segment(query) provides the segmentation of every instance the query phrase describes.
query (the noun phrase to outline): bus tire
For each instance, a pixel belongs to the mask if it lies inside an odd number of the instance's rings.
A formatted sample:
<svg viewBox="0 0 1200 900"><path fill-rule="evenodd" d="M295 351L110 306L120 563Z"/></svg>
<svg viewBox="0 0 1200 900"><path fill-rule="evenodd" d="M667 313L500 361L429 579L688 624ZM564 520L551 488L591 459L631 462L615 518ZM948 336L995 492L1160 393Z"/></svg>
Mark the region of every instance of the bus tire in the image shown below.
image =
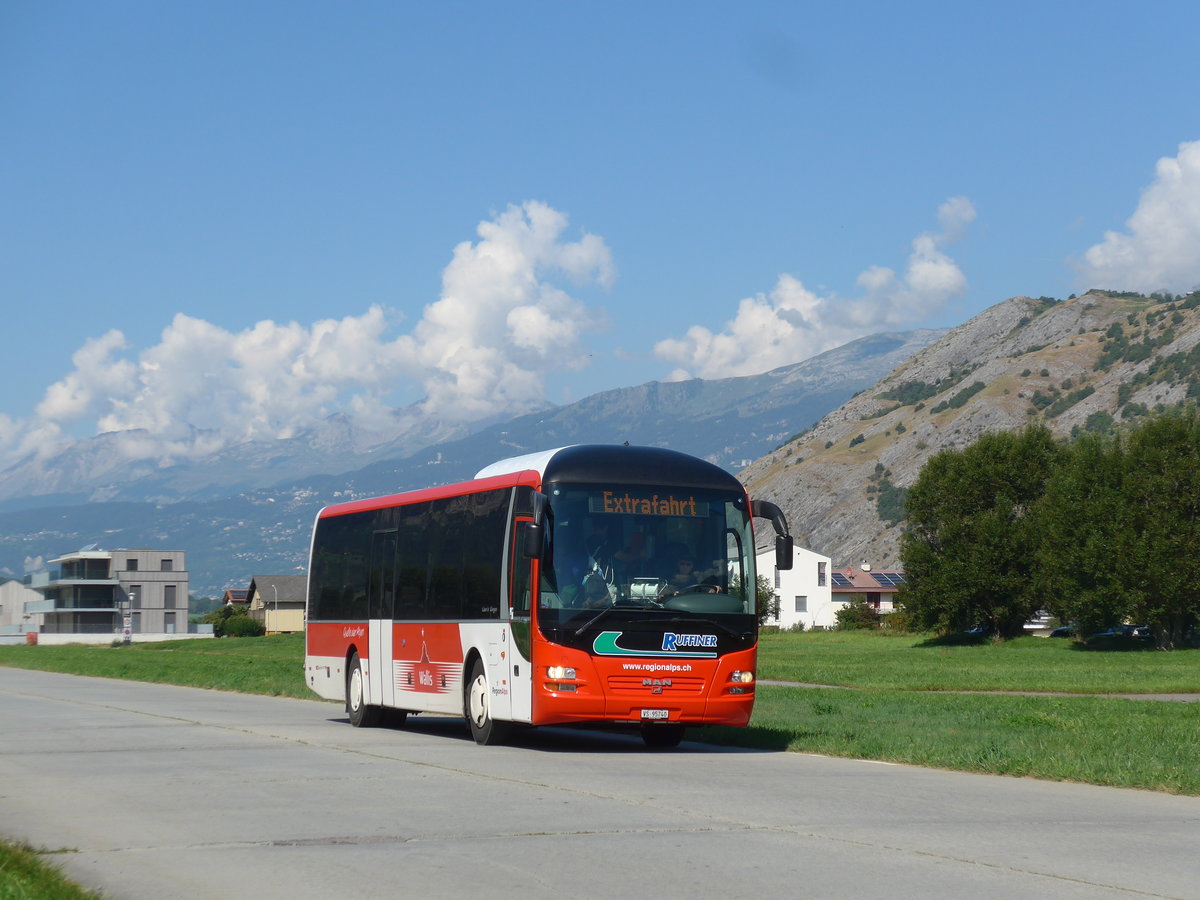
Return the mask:
<svg viewBox="0 0 1200 900"><path fill-rule="evenodd" d="M471 668L469 677L464 686L464 714L469 724L473 739L480 745L493 745L504 742L509 733L508 723L498 722L491 717L490 708L490 693L485 670L482 660L476 657Z"/></svg>
<svg viewBox="0 0 1200 900"><path fill-rule="evenodd" d="M685 731L685 726L680 724L665 724L653 725L645 724L641 726L642 739L648 748L659 749L669 749L677 747L684 737Z"/></svg>
<svg viewBox="0 0 1200 900"><path fill-rule="evenodd" d="M365 674L358 654L354 653L351 657L348 669L346 691L346 709L351 725L355 727L374 727L380 724L382 717L382 707L369 705L364 702L365 692Z"/></svg>

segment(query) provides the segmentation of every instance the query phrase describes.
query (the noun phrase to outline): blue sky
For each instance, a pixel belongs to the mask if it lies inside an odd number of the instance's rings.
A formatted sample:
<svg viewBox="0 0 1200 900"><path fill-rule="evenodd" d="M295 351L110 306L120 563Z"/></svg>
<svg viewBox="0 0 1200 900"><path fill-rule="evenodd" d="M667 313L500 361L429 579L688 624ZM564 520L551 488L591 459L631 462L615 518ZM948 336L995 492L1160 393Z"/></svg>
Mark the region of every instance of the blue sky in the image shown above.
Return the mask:
<svg viewBox="0 0 1200 900"><path fill-rule="evenodd" d="M954 325L1013 294L1064 296L1091 287L1185 291L1200 285L1200 5L1193 3L573 3L13 2L0 6L0 248L0 294L7 334L0 411L0 465L98 431L144 429L146 455L187 455L249 437L289 436L318 417L346 408L366 418L421 400L431 414L464 420L657 379L761 372L875 331Z"/></svg>

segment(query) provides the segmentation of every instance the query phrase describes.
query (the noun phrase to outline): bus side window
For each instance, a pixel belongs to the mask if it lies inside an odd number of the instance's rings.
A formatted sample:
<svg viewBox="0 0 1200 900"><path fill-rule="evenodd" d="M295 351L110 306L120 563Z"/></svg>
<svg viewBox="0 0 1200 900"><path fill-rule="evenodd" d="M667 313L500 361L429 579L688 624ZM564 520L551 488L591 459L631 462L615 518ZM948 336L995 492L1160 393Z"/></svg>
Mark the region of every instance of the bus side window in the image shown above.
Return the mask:
<svg viewBox="0 0 1200 900"><path fill-rule="evenodd" d="M425 617L428 550L427 504L416 504L405 510L400 530L396 596L395 601L397 619L417 619Z"/></svg>
<svg viewBox="0 0 1200 900"><path fill-rule="evenodd" d="M530 579L531 561L525 558L523 552L526 529L531 523L527 521L518 521L514 530L514 540L509 554L510 570L510 590L509 599L512 617L527 618L530 614L530 595L531 583Z"/></svg>
<svg viewBox="0 0 1200 900"><path fill-rule="evenodd" d="M735 531L731 529L726 532L727 553L727 585L726 589L732 593L735 585L740 590L745 612L753 612L755 607L756 586L747 583L746 574L741 565L742 553L742 547L740 535Z"/></svg>

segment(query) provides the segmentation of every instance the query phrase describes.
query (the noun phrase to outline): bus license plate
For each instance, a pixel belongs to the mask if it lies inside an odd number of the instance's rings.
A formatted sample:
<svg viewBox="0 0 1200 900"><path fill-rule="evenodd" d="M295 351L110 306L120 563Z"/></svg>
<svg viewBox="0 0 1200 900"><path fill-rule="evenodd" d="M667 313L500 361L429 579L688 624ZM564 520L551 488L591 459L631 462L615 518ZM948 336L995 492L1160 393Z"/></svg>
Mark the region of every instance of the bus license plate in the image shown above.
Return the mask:
<svg viewBox="0 0 1200 900"><path fill-rule="evenodd" d="M665 720L669 718L669 711L666 709L641 709L641 718L645 720Z"/></svg>

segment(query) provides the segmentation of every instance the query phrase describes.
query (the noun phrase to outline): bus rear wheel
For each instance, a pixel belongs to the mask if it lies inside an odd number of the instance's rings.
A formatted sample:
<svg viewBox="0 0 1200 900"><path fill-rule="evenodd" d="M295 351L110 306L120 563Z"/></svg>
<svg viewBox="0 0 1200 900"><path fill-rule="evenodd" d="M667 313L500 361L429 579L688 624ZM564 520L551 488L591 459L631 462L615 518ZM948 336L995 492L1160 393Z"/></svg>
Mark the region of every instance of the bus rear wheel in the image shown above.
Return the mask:
<svg viewBox="0 0 1200 900"><path fill-rule="evenodd" d="M685 733L685 726L678 724L663 724L655 725L643 724L641 728L641 734L646 747L657 749L668 749L677 747L682 740Z"/></svg>
<svg viewBox="0 0 1200 900"><path fill-rule="evenodd" d="M365 701L365 674L358 654L354 653L351 658L347 677L346 696L346 709L351 725L355 727L374 727L379 725L382 719L382 707L367 705Z"/></svg>
<svg viewBox="0 0 1200 900"><path fill-rule="evenodd" d="M464 714L469 724L473 738L479 745L491 745L502 743L509 735L509 724L495 721L490 714L490 694L485 670L481 659L475 658L464 688Z"/></svg>

